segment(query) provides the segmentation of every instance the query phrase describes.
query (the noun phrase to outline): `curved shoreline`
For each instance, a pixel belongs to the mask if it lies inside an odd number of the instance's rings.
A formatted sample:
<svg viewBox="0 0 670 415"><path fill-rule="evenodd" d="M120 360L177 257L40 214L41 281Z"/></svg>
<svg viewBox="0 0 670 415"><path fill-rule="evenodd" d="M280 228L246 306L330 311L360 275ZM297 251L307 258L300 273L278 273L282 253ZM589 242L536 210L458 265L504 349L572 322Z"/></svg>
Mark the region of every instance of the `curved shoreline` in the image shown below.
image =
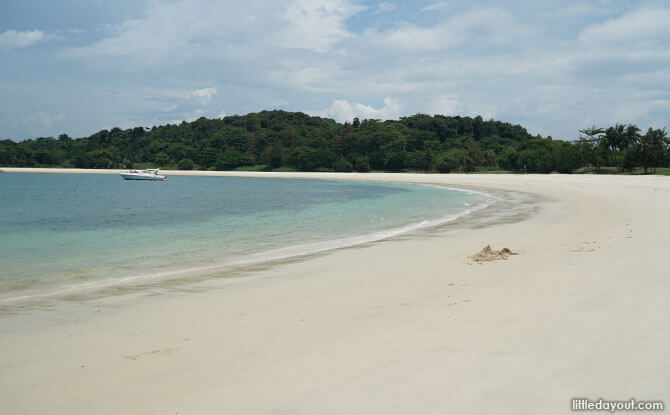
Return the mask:
<svg viewBox="0 0 670 415"><path fill-rule="evenodd" d="M146 295L152 295L151 289L161 288L165 286L196 284L208 279L251 273L259 267L266 267L288 262L303 260L342 249L354 249L363 245L439 230L456 226L465 226L478 218L485 218L484 222L489 226L496 223L499 219L490 216L500 209L496 205L504 202L509 204L519 200L510 198L510 192L494 194L475 189L426 183L415 183L415 185L433 186L449 190L479 194L491 200L448 216L426 220L397 227L379 230L369 234L358 234L332 240L288 246L245 256L238 259L228 260L184 267L179 267L151 274L130 275L118 278L97 280L80 283L18 291L9 296L0 297L0 316L25 311L30 311L31 307L40 308L69 298L84 301L101 298L107 295L120 296L142 292ZM530 216L529 207L525 212L525 217ZM70 170L58 173L71 174ZM520 216L511 220L523 220Z"/></svg>
<svg viewBox="0 0 670 415"><path fill-rule="evenodd" d="M40 320L4 319L0 324L4 344L0 364L0 397L7 412L42 413L86 413L91 408L108 413L184 412L189 413L520 413L556 414L569 411L571 398L626 400L631 398L669 401L666 388L670 335L666 320L670 310L666 259L670 236L670 223L664 220L670 201L670 179L658 176L468 175L441 175L365 174L363 179L435 183L518 191L552 198L539 214L523 221L482 228L464 227L428 238L406 238L256 270L252 278L204 281L201 290L126 304L121 308L103 301L64 314L39 313ZM475 265L468 258L489 243L495 249L507 247L520 254L507 260Z"/></svg>

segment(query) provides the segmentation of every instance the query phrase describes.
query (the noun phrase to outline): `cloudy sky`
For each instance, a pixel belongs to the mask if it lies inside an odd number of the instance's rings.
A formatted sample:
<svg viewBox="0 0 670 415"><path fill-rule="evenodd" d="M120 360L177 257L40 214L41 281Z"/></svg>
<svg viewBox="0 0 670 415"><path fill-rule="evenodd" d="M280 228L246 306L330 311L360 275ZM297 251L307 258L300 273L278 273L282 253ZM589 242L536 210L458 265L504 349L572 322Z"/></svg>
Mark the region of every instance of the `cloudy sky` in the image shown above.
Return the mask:
<svg viewBox="0 0 670 415"><path fill-rule="evenodd" d="M0 7L0 138L22 139L66 133L74 137L86 136L103 128L147 126L272 109L306 112L345 121L354 117L388 119L415 114L476 115L524 125L531 133L575 140L578 128L626 123L658 127L670 126L670 3L666 0L419 0L415 1L319 0L2 0Z"/></svg>

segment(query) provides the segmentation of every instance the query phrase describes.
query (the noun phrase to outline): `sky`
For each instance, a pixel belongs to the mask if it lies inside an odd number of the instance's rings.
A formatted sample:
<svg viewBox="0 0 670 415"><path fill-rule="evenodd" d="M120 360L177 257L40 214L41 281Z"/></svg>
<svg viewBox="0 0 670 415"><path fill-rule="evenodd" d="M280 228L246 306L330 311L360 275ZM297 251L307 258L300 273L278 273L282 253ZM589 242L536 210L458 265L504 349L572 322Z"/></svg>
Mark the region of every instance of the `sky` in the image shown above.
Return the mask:
<svg viewBox="0 0 670 415"><path fill-rule="evenodd" d="M66 133L72 137L84 137L103 129L172 124L204 117L212 118L276 109L304 112L345 122L354 119L395 119L417 113L474 116L520 124L534 134L569 140L577 139L579 129L621 123L662 129L670 124L670 2L666 0L479 0L419 0L415 1L313 0L2 0L0 7L0 138L19 140Z"/></svg>

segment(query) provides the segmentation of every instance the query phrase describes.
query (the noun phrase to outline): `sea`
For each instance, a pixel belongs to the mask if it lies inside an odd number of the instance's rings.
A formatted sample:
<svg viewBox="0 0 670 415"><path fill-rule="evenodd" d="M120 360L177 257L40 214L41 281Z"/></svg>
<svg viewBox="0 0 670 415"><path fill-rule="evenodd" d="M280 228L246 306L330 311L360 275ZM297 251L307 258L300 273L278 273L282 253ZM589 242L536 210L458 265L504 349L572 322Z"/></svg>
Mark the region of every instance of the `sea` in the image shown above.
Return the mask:
<svg viewBox="0 0 670 415"><path fill-rule="evenodd" d="M106 287L113 287L192 275L219 276L236 267L290 258L378 241L447 223L491 203L491 196L480 192L430 185L307 179L169 176L167 181L126 181L117 175L79 174L36 174L0 173L0 303Z"/></svg>

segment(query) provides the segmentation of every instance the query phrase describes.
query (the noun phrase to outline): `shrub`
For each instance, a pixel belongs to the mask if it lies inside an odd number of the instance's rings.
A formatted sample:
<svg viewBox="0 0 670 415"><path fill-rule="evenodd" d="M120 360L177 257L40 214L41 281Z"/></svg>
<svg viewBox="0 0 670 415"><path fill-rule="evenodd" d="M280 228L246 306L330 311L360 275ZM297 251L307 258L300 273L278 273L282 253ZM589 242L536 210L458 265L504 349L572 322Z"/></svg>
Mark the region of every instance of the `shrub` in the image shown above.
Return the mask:
<svg viewBox="0 0 670 415"><path fill-rule="evenodd" d="M335 162L333 166L335 171L338 172L350 172L354 169L352 163L342 157L335 161Z"/></svg>
<svg viewBox="0 0 670 415"><path fill-rule="evenodd" d="M182 159L178 162L178 166L177 166L179 170L191 170L194 168L194 164L192 160L187 158L183 159Z"/></svg>
<svg viewBox="0 0 670 415"><path fill-rule="evenodd" d="M438 160L436 164L436 169L441 173L448 173L452 171L456 170L460 167L458 159L452 154L448 153L441 156Z"/></svg>

